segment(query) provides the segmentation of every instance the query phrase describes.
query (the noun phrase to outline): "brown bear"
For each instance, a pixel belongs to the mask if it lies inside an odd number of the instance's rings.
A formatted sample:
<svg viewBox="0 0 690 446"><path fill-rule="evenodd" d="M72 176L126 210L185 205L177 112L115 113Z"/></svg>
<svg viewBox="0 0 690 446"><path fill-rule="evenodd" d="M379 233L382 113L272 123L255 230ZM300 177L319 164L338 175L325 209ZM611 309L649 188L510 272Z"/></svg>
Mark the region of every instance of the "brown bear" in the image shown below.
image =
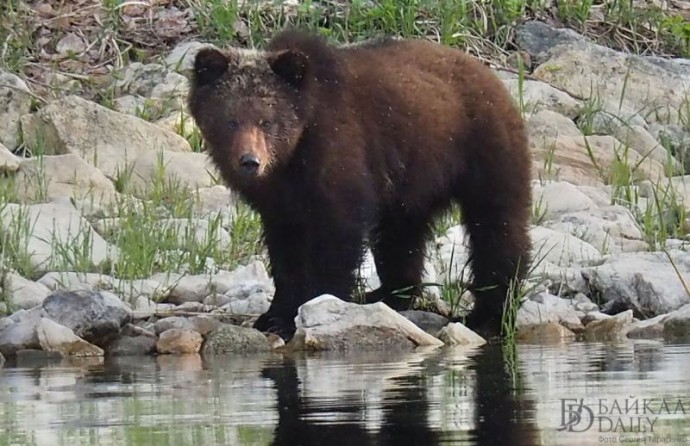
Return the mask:
<svg viewBox="0 0 690 446"><path fill-rule="evenodd" d="M523 120L505 87L486 65L458 50L425 40L377 39L362 44L335 46L308 32L285 30L275 36L264 51L203 49L196 54L189 106L223 179L260 214L276 292L269 310L253 326L289 339L294 333L296 311L302 303L326 293L349 301L356 288L358 266L368 242L382 286L367 295L367 302L382 300L397 310L408 307L411 300L395 295L399 289L420 289L425 253L433 219L455 202L459 204L469 240L473 290L476 300L466 325L486 335L499 335L504 304L511 283L523 279L529 260L530 173L531 161Z"/></svg>

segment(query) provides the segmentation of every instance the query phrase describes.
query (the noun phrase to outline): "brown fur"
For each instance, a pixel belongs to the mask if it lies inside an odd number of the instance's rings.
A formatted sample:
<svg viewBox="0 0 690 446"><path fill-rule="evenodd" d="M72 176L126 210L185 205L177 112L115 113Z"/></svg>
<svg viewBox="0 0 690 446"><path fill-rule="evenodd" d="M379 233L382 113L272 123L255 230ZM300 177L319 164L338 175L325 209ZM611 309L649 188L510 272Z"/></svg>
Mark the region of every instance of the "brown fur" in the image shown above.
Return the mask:
<svg viewBox="0 0 690 446"><path fill-rule="evenodd" d="M204 49L196 58L196 73L188 105L210 147L210 154L230 186L238 190L261 215L277 292L270 310L255 326L290 336L297 307L318 294L330 293L348 300L355 284L354 272L361 258L364 240L369 238L382 287L367 297L371 301L382 298L394 308L404 308L409 301L390 296L393 290L420 284L424 255L424 245L430 234L430 222L453 202L459 203L469 238L477 303L468 324L488 334L497 334L510 280L523 278L529 259L530 161L523 121L501 81L483 64L460 51L423 40L381 40L362 45L334 47L309 34L287 30L274 38L265 52L248 57L233 49L223 53ZM254 176L241 175L237 161L247 152L260 158L260 172Z"/></svg>

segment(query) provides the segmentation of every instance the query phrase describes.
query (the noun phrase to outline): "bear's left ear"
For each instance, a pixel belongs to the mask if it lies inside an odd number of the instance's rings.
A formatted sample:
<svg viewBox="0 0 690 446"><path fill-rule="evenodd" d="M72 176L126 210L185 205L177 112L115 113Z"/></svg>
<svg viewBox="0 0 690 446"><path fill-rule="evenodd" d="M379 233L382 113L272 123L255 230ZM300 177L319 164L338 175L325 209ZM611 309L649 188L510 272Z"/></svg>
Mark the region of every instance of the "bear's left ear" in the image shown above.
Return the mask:
<svg viewBox="0 0 690 446"><path fill-rule="evenodd" d="M297 50L290 49L267 55L267 61L273 72L290 85L297 87L301 85L307 70L309 61L307 55Z"/></svg>
<svg viewBox="0 0 690 446"><path fill-rule="evenodd" d="M223 74L227 71L229 63L227 56L217 49L211 48L203 48L196 54L194 65L194 80L196 85L200 86L208 84L219 78Z"/></svg>

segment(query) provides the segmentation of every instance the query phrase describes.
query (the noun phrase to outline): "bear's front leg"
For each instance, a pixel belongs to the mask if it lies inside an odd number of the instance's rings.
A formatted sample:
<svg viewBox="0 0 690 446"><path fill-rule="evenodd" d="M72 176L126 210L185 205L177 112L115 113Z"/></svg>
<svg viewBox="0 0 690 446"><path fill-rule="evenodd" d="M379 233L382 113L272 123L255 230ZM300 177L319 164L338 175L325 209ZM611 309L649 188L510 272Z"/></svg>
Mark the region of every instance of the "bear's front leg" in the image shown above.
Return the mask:
<svg viewBox="0 0 690 446"><path fill-rule="evenodd" d="M356 285L356 271L362 258L364 229L360 223L350 224L323 217L308 225L277 228L266 227L265 236L270 258L272 274L276 288L276 292L269 310L255 322L254 327L261 331L275 333L287 341L294 335L295 327L294 319L300 306L309 300L324 294L331 294L349 302Z"/></svg>
<svg viewBox="0 0 690 446"><path fill-rule="evenodd" d="M307 235L303 225L280 223L275 223L265 218L264 223L264 238L269 255L271 275L275 285L275 293L271 304L267 312L261 315L253 325L259 331L277 334L287 341L293 336L295 329L294 318L302 296L308 292L309 263L305 248Z"/></svg>

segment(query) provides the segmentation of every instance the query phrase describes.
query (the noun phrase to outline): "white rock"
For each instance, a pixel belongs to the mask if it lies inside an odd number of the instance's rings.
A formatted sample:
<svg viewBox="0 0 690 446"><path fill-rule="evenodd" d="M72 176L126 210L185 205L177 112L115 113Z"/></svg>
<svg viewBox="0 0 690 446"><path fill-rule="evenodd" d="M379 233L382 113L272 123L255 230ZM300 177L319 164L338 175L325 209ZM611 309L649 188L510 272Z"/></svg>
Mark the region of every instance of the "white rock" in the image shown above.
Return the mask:
<svg viewBox="0 0 690 446"><path fill-rule="evenodd" d="M581 329L582 325L570 301L558 297L547 293L541 293L524 302L518 310L516 320L516 327L520 328L529 326L545 324L553 322L563 325L570 329Z"/></svg>
<svg viewBox="0 0 690 446"><path fill-rule="evenodd" d="M617 113L619 109L636 111L645 116L648 121L677 122L680 118L678 113L684 109L685 94L690 84L688 76L670 70L639 56L618 52L602 46L584 42L578 42L558 46L549 52L548 59L534 70L533 75L546 82L563 89L573 96L600 98L605 108L610 112Z"/></svg>
<svg viewBox="0 0 690 446"><path fill-rule="evenodd" d="M24 115L30 112L32 98L27 84L19 77L13 74L0 70L0 123L0 143L12 150L18 147L20 140L20 118Z"/></svg>
<svg viewBox="0 0 690 446"><path fill-rule="evenodd" d="M486 344L486 340L476 333L460 323L450 323L441 329L437 336L443 342L448 345L479 346Z"/></svg>
<svg viewBox="0 0 690 446"><path fill-rule="evenodd" d="M584 241L589 243L602 252L612 254L645 250L648 244L642 240L644 235L632 214L627 208L617 205L613 205L584 211L566 213L551 221L543 222L544 226L557 231L570 234Z"/></svg>
<svg viewBox="0 0 690 446"><path fill-rule="evenodd" d="M6 234L12 231L20 238L20 246L25 246L32 265L40 271L70 267L69 259L83 255L85 247L88 261L94 265L99 265L109 259L115 259L117 255L117 248L108 244L73 207L51 204L40 204L28 206L19 205L9 203L0 210L0 216L3 224L0 228L0 232Z"/></svg>
<svg viewBox="0 0 690 446"><path fill-rule="evenodd" d="M567 182L562 181L560 182L549 182L542 186L535 188L533 192L533 202L543 210L543 218L546 220L552 220L563 214L593 209L597 207L593 200L576 186Z"/></svg>
<svg viewBox="0 0 690 446"><path fill-rule="evenodd" d="M112 182L99 170L90 165L75 154L65 154L67 155L47 156L24 160L19 163L19 168L15 178L15 182L18 198L24 202L46 202L58 197L66 197L81 200L89 199L100 205L113 204L119 196Z"/></svg>
<svg viewBox="0 0 690 446"><path fill-rule="evenodd" d="M158 150L169 152L189 152L191 149L187 141L179 135L166 131L155 125L133 116L122 114L75 96L67 96L50 103L33 116L21 122L24 140L30 148L41 147L47 155L73 153L79 156L88 163L100 169L108 178L115 179L130 168L132 163L141 155L154 153Z"/></svg>
<svg viewBox="0 0 690 446"><path fill-rule="evenodd" d="M0 173L7 173L14 172L19 169L19 164L21 159L16 156L6 147L0 141Z"/></svg>
<svg viewBox="0 0 690 446"><path fill-rule="evenodd" d="M563 266L571 266L575 264L588 262L601 258L601 253L593 246L571 235L559 232L546 228L537 226L530 229L530 234L532 241L532 258L538 260L542 259L556 265Z"/></svg>
<svg viewBox="0 0 690 446"><path fill-rule="evenodd" d="M589 282L591 288L600 293L605 301L611 304L615 302L630 308L634 308L647 317L651 317L673 311L690 302L690 297L687 293L679 276L683 277L686 282L690 276L690 253L677 250L668 251L678 269L677 273L665 253L625 253L609 257L602 265L583 269L582 273Z"/></svg>
<svg viewBox="0 0 690 446"><path fill-rule="evenodd" d="M8 294L12 307L27 309L40 305L43 301L51 292L49 288L39 283L34 282L12 273L8 273L5 277L4 288Z"/></svg>
<svg viewBox="0 0 690 446"><path fill-rule="evenodd" d="M36 334L40 345L43 350L47 352L57 352L64 356L103 356L104 353L102 349L78 337L72 330L53 321L47 318L42 318L36 326Z"/></svg>
<svg viewBox="0 0 690 446"><path fill-rule="evenodd" d="M194 41L179 43L165 59L165 63L169 68L174 69L182 73L189 75L193 69L194 64L194 60L198 51L203 48L217 48L213 45Z"/></svg>
<svg viewBox="0 0 690 446"><path fill-rule="evenodd" d="M522 93L519 87L520 83L518 79L506 79L504 83L515 100L517 104L521 96L524 107L526 113L531 114L536 113L542 110L549 110L566 116L572 119L577 117L582 107L582 103L562 91L557 89L546 83L527 79L523 81Z"/></svg>
<svg viewBox="0 0 690 446"><path fill-rule="evenodd" d="M134 159L131 168L131 174L127 183L128 191L138 197L146 197L150 192L154 179L162 174L165 184L173 187L192 190L214 186L214 179L220 176L205 153L184 152L165 150L142 152Z"/></svg>
<svg viewBox="0 0 690 446"><path fill-rule="evenodd" d="M388 348L410 349L416 346L424 346L437 347L443 345L443 342L425 332L403 316L382 303L363 305L345 302L332 295L322 295L302 305L295 320L297 329L294 338L287 344L288 348L323 350L362 350Z"/></svg>

